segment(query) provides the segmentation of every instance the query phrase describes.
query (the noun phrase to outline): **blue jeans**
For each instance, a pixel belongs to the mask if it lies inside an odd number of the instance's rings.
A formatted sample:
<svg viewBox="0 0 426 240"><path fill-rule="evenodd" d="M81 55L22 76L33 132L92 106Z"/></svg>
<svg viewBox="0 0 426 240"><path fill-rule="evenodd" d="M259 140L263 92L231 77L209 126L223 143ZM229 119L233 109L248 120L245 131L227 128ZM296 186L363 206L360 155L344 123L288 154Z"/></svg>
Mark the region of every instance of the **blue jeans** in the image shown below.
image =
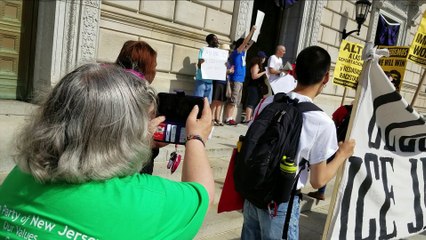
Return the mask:
<svg viewBox="0 0 426 240"><path fill-rule="evenodd" d="M209 102L210 104L212 100L212 95L213 89L212 85L213 85L211 82L209 83L202 80L197 80L196 79L195 84L194 96L205 97L207 97Z"/></svg>
<svg viewBox="0 0 426 240"><path fill-rule="evenodd" d="M268 210L258 208L251 203L245 199L243 211L244 220L242 232L241 237L242 240L257 240L282 239L283 227L287 211L288 203L281 203L278 208L277 216L271 218L269 214ZM288 240L297 240L299 235L299 228L300 206L299 196L295 195L294 199L290 222L289 225Z"/></svg>

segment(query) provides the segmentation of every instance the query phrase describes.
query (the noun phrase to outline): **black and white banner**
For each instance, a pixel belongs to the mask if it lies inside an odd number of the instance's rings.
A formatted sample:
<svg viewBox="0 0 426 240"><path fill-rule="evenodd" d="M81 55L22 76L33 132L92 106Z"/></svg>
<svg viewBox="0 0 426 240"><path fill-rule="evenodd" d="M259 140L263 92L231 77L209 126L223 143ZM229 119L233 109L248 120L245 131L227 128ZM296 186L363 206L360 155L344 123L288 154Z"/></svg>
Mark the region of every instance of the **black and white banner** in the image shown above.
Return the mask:
<svg viewBox="0 0 426 240"><path fill-rule="evenodd" d="M426 129L425 120L409 106L407 102L395 89L379 65L379 51L366 46L363 70L360 77L362 87L350 137L356 140L355 154L346 162L342 179L339 186L333 213L327 233L327 239L398 239L413 235L418 234L426 229Z"/></svg>

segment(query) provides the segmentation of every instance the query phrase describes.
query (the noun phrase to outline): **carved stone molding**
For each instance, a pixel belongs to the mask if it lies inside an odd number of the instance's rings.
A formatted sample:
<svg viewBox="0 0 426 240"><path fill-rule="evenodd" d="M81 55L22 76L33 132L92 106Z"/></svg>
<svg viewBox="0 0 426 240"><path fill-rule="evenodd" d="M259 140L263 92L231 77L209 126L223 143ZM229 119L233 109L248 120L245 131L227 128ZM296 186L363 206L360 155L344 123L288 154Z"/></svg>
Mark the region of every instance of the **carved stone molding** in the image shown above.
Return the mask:
<svg viewBox="0 0 426 240"><path fill-rule="evenodd" d="M300 32L299 43L298 48L298 52L303 49L307 47L312 45L316 45L318 41L318 36L320 28L322 12L326 4L326 0L313 1L305 0L304 5L303 15Z"/></svg>
<svg viewBox="0 0 426 240"><path fill-rule="evenodd" d="M66 46L64 58L62 62L62 71L69 72L77 66L85 63L94 61L96 58L96 53L100 13L100 8L101 2L97 0L86 0L82 1L78 0L68 0L66 4L65 23L64 46Z"/></svg>
<svg viewBox="0 0 426 240"><path fill-rule="evenodd" d="M81 30L81 35L80 56L80 61L93 61L96 57L97 41L99 25L100 13L100 1L92 0L94 1L85 0L83 6L87 6L83 10L82 19L83 24L84 25L80 26Z"/></svg>
<svg viewBox="0 0 426 240"><path fill-rule="evenodd" d="M35 56L34 66L33 83L34 93L37 98L38 92L44 92L47 87L54 84L66 74L74 69L83 63L94 61L96 58L96 54L101 2L98 0L63 0L59 1L39 1L39 7Z"/></svg>
<svg viewBox="0 0 426 240"><path fill-rule="evenodd" d="M235 2L232 27L231 32L231 39L234 40L239 39L237 38L243 37L249 32L250 28L254 1L250 0L241 0L239 1L235 1Z"/></svg>

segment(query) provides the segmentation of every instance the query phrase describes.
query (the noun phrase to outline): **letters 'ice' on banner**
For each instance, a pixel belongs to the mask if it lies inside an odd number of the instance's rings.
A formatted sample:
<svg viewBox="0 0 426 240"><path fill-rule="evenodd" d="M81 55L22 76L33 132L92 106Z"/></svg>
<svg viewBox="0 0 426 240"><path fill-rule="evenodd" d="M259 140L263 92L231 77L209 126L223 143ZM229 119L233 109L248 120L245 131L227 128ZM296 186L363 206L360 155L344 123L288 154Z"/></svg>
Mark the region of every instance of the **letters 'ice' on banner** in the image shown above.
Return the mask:
<svg viewBox="0 0 426 240"><path fill-rule="evenodd" d="M350 137L356 140L356 147L353 155L345 165L341 182L338 188L336 201L328 230L327 239L399 239L418 234L426 227L426 202L425 198L426 180L426 127L424 119L409 106L407 102L393 87L378 63L380 57L377 53L382 50L373 49L368 60L364 64L360 79L362 87Z"/></svg>

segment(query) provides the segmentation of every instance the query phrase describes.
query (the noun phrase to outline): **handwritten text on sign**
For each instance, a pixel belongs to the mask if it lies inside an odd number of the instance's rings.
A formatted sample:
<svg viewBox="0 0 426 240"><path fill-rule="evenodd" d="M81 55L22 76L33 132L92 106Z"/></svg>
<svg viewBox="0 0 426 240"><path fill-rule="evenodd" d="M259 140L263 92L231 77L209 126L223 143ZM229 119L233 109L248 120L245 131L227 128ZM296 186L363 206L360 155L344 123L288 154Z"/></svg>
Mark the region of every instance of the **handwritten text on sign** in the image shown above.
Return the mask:
<svg viewBox="0 0 426 240"><path fill-rule="evenodd" d="M226 80L226 62L228 58L228 51L216 48L205 47L203 50L202 55L202 59L204 59L204 63L201 64L201 71L202 77L203 79L216 80L222 80L222 81Z"/></svg>

